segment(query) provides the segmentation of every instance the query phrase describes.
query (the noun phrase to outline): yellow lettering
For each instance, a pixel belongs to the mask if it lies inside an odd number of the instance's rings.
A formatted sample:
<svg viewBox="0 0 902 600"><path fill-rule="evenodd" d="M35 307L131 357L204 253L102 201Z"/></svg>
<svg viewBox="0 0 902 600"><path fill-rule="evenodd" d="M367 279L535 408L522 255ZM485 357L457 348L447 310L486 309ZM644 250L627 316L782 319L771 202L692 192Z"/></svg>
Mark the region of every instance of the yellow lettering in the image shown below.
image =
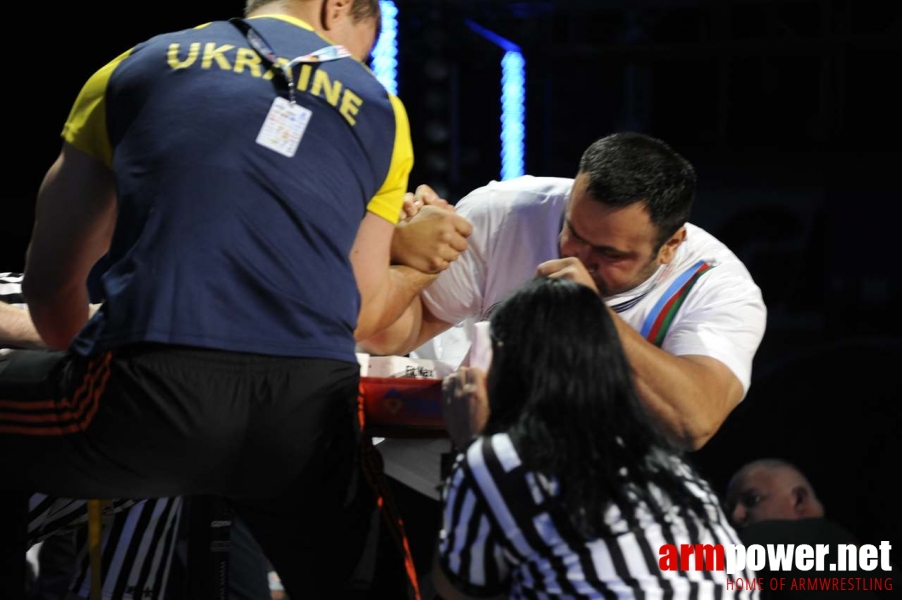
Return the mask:
<svg viewBox="0 0 902 600"><path fill-rule="evenodd" d="M176 43L170 44L167 55L167 64L173 69L181 69L189 67L196 61L200 48L200 44L196 42L190 44L187 58L183 60L179 60L179 54L180 44Z"/></svg>
<svg viewBox="0 0 902 600"><path fill-rule="evenodd" d="M274 76L275 71L278 67L272 67L263 75L263 79L268 81L272 79ZM289 62L286 58L278 57L279 69L284 68Z"/></svg>
<svg viewBox="0 0 902 600"><path fill-rule="evenodd" d="M333 106L337 106L341 95L342 83L337 80L333 81L329 79L328 74L321 69L316 71L312 88L310 94L317 96L322 96L321 92L325 91L325 99Z"/></svg>
<svg viewBox="0 0 902 600"><path fill-rule="evenodd" d="M339 110L340 114L353 126L356 125L356 116L363 101L360 97L350 90L346 88L343 96L341 106Z"/></svg>
<svg viewBox="0 0 902 600"><path fill-rule="evenodd" d="M307 64L303 64L301 68L297 85L297 89L301 91L306 91L308 87L312 70L311 65Z"/></svg>
<svg viewBox="0 0 902 600"><path fill-rule="evenodd" d="M234 68L234 73L243 73L245 68L248 68L251 74L255 77L261 77L262 73L261 68L261 60L258 54L254 51L248 48L238 48Z"/></svg>
<svg viewBox="0 0 902 600"><path fill-rule="evenodd" d="M226 58L223 54L235 48L231 45L225 45L217 47L215 42L208 42L205 46L201 67L205 69L209 69L214 59L221 70L231 70L231 66Z"/></svg>

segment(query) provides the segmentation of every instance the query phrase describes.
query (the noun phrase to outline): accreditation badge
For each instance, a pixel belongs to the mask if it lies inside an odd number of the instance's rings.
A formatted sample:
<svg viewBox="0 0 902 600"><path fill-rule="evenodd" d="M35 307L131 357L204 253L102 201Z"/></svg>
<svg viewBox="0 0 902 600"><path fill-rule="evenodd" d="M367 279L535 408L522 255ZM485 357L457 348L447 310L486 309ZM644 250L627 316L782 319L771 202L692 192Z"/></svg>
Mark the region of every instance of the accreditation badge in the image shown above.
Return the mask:
<svg viewBox="0 0 902 600"><path fill-rule="evenodd" d="M271 107L256 140L258 144L287 157L293 157L303 136L312 115L312 111L306 108L281 97L276 97Z"/></svg>

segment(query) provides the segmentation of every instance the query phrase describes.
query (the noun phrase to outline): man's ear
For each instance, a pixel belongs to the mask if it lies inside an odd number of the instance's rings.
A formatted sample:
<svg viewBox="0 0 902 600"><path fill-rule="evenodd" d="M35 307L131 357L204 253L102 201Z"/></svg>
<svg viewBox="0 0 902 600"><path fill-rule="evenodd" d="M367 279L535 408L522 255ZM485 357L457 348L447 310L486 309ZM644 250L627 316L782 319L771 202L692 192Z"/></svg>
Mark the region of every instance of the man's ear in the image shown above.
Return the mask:
<svg viewBox="0 0 902 600"><path fill-rule="evenodd" d="M322 26L324 31L330 31L336 26L337 22L348 16L353 0L324 0L321 9L321 13L320 17Z"/></svg>
<svg viewBox="0 0 902 600"><path fill-rule="evenodd" d="M669 264L673 259L679 246L685 241L686 235L686 230L685 226L681 226L661 247L658 254L658 259L661 264Z"/></svg>
<svg viewBox="0 0 902 600"><path fill-rule="evenodd" d="M811 494L808 489L800 485L794 487L792 491L793 512L794 512L796 516L805 516L808 506L811 501Z"/></svg>

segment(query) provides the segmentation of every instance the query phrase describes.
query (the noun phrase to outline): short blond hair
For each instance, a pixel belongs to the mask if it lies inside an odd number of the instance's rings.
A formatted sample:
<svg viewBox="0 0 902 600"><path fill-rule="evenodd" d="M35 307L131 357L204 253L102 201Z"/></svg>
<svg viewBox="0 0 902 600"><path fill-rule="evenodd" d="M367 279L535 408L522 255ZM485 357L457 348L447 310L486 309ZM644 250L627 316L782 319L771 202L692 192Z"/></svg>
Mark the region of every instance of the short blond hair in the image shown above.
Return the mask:
<svg viewBox="0 0 902 600"><path fill-rule="evenodd" d="M371 18L378 19L381 17L380 6L378 0L353 0L350 12L351 17L355 22ZM243 14L247 15L256 10L269 4L280 2L284 2L286 0L247 0Z"/></svg>

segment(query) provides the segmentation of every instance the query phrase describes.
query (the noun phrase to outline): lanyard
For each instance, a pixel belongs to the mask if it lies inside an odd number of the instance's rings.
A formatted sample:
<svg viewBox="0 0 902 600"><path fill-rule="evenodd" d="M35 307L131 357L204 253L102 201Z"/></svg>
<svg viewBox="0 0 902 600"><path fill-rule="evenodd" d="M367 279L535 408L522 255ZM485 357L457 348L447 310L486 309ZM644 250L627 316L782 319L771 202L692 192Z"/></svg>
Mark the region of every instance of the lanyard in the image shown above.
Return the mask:
<svg viewBox="0 0 902 600"><path fill-rule="evenodd" d="M294 78L292 69L295 65L305 63L321 63L350 57L351 53L341 45L331 45L301 56L296 57L283 64L272 48L255 28L244 19L234 18L228 21L243 32L253 50L272 68L276 68L285 80L287 84L291 104L296 104Z"/></svg>

